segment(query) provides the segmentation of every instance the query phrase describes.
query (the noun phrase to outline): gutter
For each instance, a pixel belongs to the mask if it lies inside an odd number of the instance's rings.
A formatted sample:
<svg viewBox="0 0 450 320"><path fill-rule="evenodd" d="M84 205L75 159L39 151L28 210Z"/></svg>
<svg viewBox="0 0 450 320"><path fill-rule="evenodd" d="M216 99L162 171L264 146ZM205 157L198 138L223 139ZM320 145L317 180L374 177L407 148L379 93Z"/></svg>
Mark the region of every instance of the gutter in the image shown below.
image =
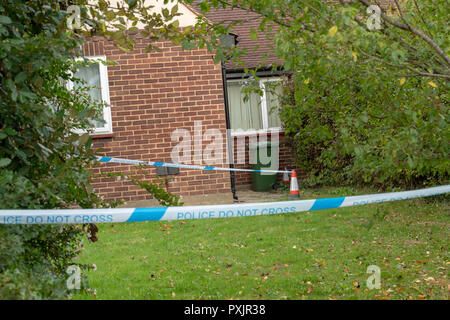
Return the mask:
<svg viewBox="0 0 450 320"><path fill-rule="evenodd" d="M227 75L225 63L222 60L221 65L222 73L223 91L225 108L226 122L226 128L227 146L228 158L230 162L229 167L234 169L234 153L232 139L230 130L231 126L229 110L229 104L227 86ZM238 201L238 197L236 193L235 178L235 171L230 171L231 192L232 192L234 201Z"/></svg>

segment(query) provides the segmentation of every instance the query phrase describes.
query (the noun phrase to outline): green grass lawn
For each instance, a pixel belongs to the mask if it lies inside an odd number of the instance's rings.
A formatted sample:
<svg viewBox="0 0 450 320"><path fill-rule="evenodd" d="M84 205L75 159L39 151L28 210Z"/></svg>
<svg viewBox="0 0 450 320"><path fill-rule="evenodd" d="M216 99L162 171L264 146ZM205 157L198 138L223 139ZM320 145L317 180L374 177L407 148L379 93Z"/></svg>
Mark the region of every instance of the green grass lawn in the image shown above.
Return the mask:
<svg viewBox="0 0 450 320"><path fill-rule="evenodd" d="M357 299L449 299L448 271L450 264L448 248L449 240L449 209L448 200L435 197L338 209L268 216L246 217L165 222L148 222L99 225L99 242L87 243L79 262L96 264L97 269L88 272L89 285L95 292L74 294L74 299ZM381 289L368 290L366 282L370 274L366 273L368 265L377 265L381 270ZM355 190L331 189L322 189L305 192L304 197L355 195Z"/></svg>

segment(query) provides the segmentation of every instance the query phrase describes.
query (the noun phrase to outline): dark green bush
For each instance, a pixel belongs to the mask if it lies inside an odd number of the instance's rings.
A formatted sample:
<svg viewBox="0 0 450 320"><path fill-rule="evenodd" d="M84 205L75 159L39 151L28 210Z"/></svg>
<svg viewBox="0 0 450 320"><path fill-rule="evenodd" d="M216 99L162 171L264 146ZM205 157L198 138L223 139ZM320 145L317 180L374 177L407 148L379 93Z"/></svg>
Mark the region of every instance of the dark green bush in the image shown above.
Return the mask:
<svg viewBox="0 0 450 320"><path fill-rule="evenodd" d="M168 14L146 14L137 7L137 1L129 1L128 10L113 11L105 2L87 6L88 1L46 0L5 0L0 3L0 209L44 209L77 207L90 208L112 206L118 203L107 204L94 193L91 184L92 172L88 170L94 159L91 136L93 120L101 121L102 105L91 99L85 86L68 91L67 81L78 82L73 76L79 63L74 59L83 55L81 49L85 38L94 35L106 35L116 42L119 47L131 49L134 42L124 28L108 31L104 23L113 21L125 25L124 17L136 19L135 9L145 16L140 19L150 25L146 33L158 28L158 34L150 38L156 41L159 37L176 38L179 34L178 25L173 23L161 30L161 26L176 16L176 9ZM85 226L63 225L0 225L0 299L58 299L67 298L71 292L66 284L68 266L77 265L74 259L80 252L85 233L91 241L95 241L95 225L90 224L84 232ZM68 4L80 4L83 27L89 26L89 32L84 28L73 30L67 27ZM168 203L179 203L177 197L165 192L161 184L145 182L142 186Z"/></svg>
<svg viewBox="0 0 450 320"><path fill-rule="evenodd" d="M86 170L93 158L89 134L74 134L74 129L89 129L91 120L96 118L100 109L82 89L74 94L68 91L65 84L74 69L74 58L82 42L67 34L65 25L66 14L57 7L57 1L3 1L0 5L0 209L13 209L65 208L75 206L90 208L106 205L93 193L89 184L90 172ZM33 299L66 298L69 292L66 285L66 267L74 263L73 259L79 253L84 232L80 226L24 225L0 225L0 299Z"/></svg>
<svg viewBox="0 0 450 320"><path fill-rule="evenodd" d="M291 79L288 93L281 113L287 135L291 137L296 149L299 169L308 173L308 183L349 184L368 184L383 187L410 187L444 183L449 177L450 162L449 158L450 144L448 93L448 83L416 78L401 79L393 77L388 73L374 73L367 70L371 66L356 64L350 58L331 61L327 64L317 61L311 61L301 74L295 73Z"/></svg>
<svg viewBox="0 0 450 320"><path fill-rule="evenodd" d="M366 2L360 1L337 4L329 2L311 1L317 3L317 9L301 15L289 28L282 27L275 37L277 55L285 62L284 67L292 73L281 114L288 135L295 145L299 169L307 172L309 183L348 184L368 184L383 188L420 186L445 183L449 177L450 164L449 95L450 90L448 56L438 48L448 48L448 31L445 27L448 14L448 4L440 0L432 3L402 2L402 16L398 10L388 14L395 23L384 20L380 30L370 30L367 26ZM417 29L400 28L396 26L406 21ZM427 42L418 32L411 30L424 30L430 37Z"/></svg>

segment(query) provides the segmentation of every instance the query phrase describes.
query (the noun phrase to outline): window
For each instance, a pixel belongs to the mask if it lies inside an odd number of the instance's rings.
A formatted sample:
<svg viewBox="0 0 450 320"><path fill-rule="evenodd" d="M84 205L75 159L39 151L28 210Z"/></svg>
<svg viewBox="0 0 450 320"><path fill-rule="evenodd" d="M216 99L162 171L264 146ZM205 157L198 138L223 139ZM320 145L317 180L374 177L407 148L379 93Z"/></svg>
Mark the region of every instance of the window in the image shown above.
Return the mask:
<svg viewBox="0 0 450 320"><path fill-rule="evenodd" d="M95 63L93 63L87 66L80 66L74 76L85 81L87 86L91 88L88 91L92 99L99 101L103 101L105 105L103 109L103 117L104 123L95 120L93 124L94 130L94 134L105 134L112 133L112 129L111 112L109 91L107 67L100 61L106 61L106 56L98 56L96 57L85 57ZM69 88L73 88L74 86L78 86L81 84L69 83Z"/></svg>
<svg viewBox="0 0 450 320"><path fill-rule="evenodd" d="M279 114L279 101L278 97L281 93L282 89L279 84L282 79L276 78L265 79L260 80L259 84L263 95L255 92L249 93L245 102L246 93L242 90L246 84L242 81L228 80L227 85L231 128L233 131L242 130L247 134L253 132L272 130L281 130L281 122Z"/></svg>

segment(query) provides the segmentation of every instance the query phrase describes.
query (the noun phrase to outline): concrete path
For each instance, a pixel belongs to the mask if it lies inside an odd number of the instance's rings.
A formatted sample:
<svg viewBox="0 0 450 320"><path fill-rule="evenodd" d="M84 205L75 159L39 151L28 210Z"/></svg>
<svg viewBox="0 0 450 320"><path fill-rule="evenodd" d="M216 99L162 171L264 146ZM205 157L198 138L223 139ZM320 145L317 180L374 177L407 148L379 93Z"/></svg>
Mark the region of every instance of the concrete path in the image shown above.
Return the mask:
<svg viewBox="0 0 450 320"><path fill-rule="evenodd" d="M236 191L236 193L239 199L238 203L268 202L273 201L287 200L287 195L276 191L264 192L257 192L250 190L249 186L239 186ZM233 199L231 191L229 193L213 194L193 196L184 196L181 200L184 204L184 206L201 205L226 204L231 204L236 203ZM128 202L120 206L121 207L137 208L144 207L153 207L160 206L156 200L152 199L153 200L148 200Z"/></svg>

